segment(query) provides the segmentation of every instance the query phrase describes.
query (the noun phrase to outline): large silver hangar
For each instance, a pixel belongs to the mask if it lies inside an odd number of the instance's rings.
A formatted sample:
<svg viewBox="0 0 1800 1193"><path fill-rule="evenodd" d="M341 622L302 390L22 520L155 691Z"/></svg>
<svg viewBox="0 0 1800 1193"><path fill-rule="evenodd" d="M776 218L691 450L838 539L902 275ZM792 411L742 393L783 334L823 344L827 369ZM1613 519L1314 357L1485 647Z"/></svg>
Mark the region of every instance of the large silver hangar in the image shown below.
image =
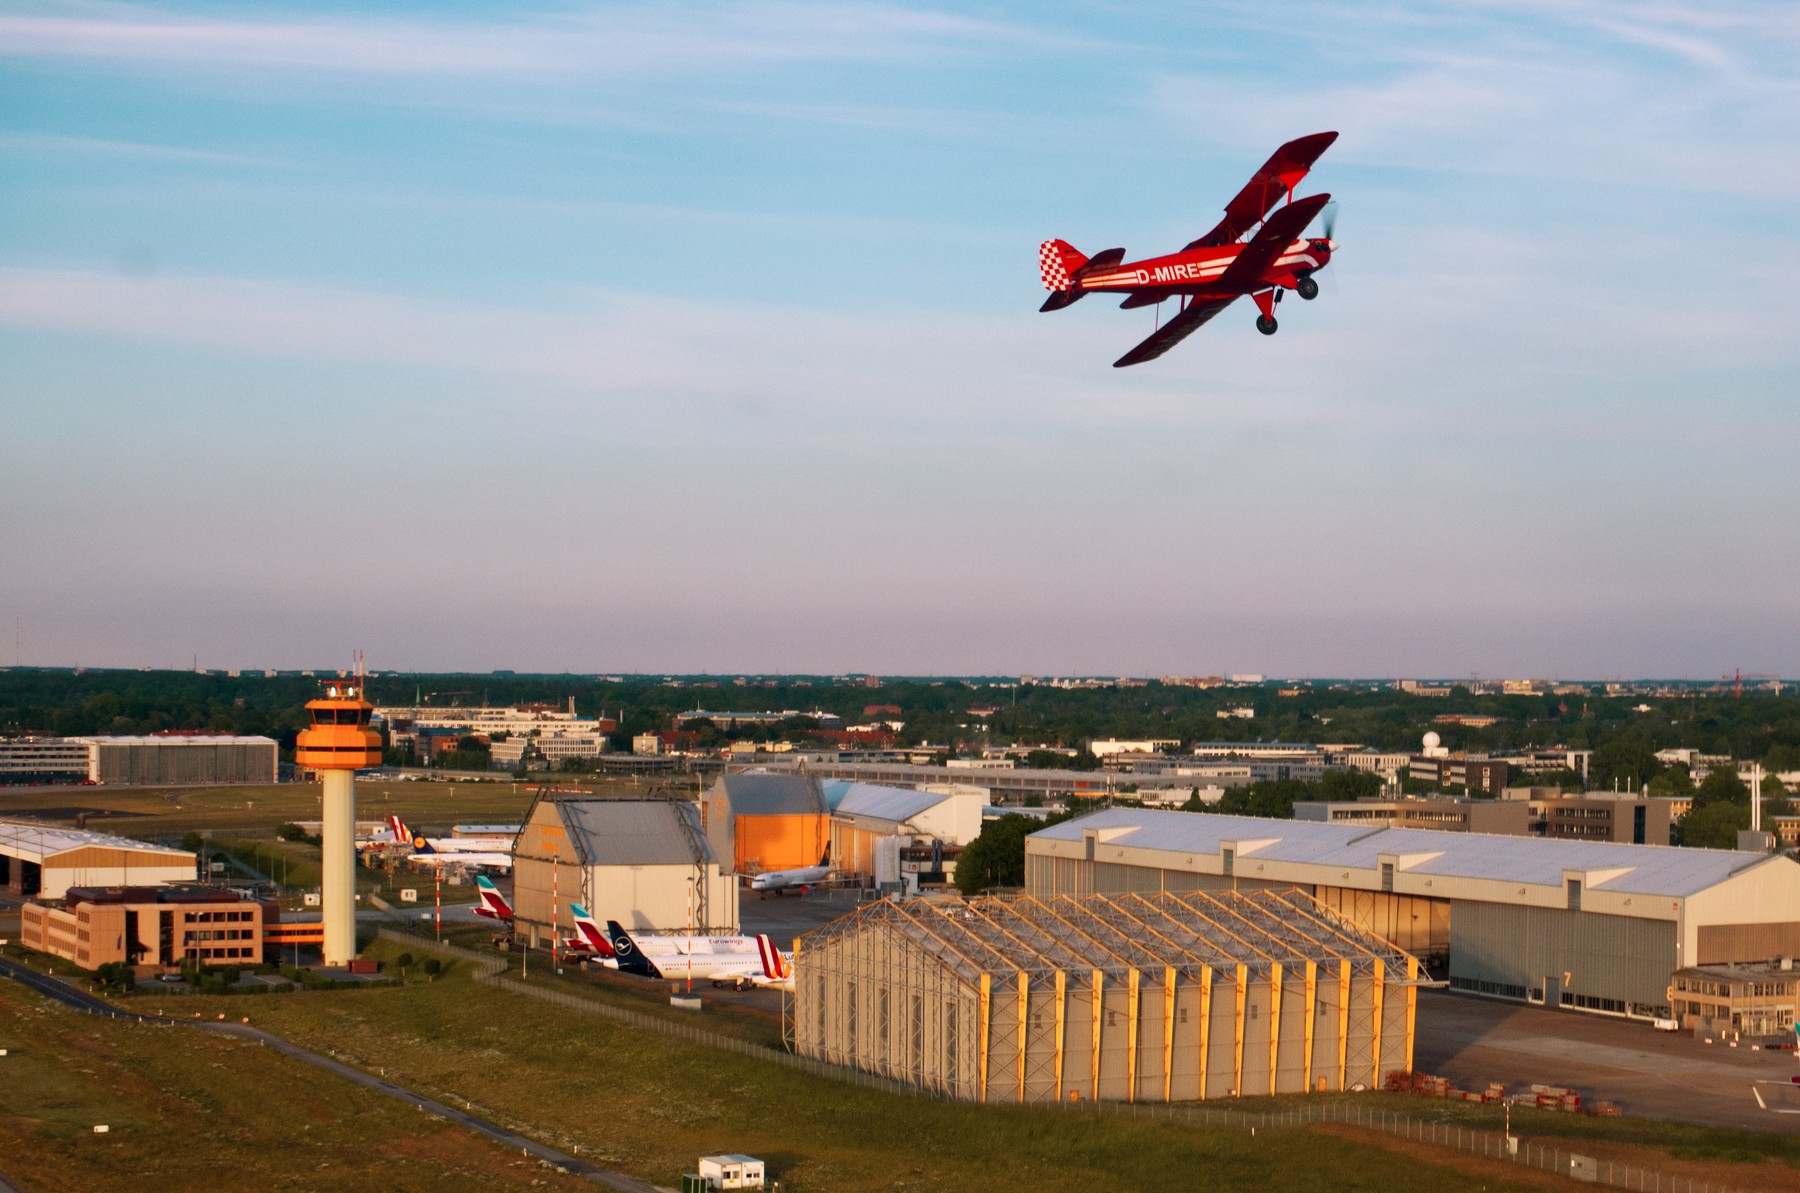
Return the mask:
<svg viewBox="0 0 1800 1193"><path fill-rule="evenodd" d="M877 903L800 938L795 954L794 1043L799 1053L974 1102L1033 1103L1095 1099L1156 1102L1376 1087L1386 1071L1411 1068L1416 990L1423 980L1417 960L1353 926L1302 892L1242 892L891 902Z"/></svg>
<svg viewBox="0 0 1800 1193"><path fill-rule="evenodd" d="M1800 863L1779 855L1419 830L1120 808L1104 810L1036 832L1026 843L1026 891L1035 896L1300 888L1359 925L1426 959L1454 990L1641 1019L1670 1016L1672 975L1682 967L1759 963L1800 954Z"/></svg>

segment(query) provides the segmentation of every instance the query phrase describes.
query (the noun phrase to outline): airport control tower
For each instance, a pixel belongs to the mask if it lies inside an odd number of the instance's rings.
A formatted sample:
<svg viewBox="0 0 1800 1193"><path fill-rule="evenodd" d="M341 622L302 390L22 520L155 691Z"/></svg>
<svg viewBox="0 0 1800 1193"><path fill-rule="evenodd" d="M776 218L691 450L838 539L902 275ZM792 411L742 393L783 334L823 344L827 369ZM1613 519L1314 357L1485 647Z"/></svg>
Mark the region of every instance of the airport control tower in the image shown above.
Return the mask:
<svg viewBox="0 0 1800 1193"><path fill-rule="evenodd" d="M322 695L306 705L312 726L297 735L296 765L319 772L322 782L322 866L323 962L329 966L344 966L355 957L355 831L354 770L382 764L381 735L369 727L373 706L364 699L361 678L325 682Z"/></svg>

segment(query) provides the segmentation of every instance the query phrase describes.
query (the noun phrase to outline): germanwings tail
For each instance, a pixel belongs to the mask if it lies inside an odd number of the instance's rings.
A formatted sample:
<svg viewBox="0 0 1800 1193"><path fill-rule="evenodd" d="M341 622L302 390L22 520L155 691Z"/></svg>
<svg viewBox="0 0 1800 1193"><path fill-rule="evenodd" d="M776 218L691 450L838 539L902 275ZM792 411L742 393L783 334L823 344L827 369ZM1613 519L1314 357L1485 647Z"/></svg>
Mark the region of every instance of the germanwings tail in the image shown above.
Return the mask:
<svg viewBox="0 0 1800 1193"><path fill-rule="evenodd" d="M480 904L475 910L476 915L509 923L515 918L513 909L491 880L486 875L478 875L477 880L478 893Z"/></svg>
<svg viewBox="0 0 1800 1193"><path fill-rule="evenodd" d="M620 970L659 979L662 975L656 967L637 947L625 929L615 921L608 920L607 928L612 948L616 956Z"/></svg>
<svg viewBox="0 0 1800 1193"><path fill-rule="evenodd" d="M603 958L611 958L615 956L615 950L612 943L600 929L597 923L588 911L580 904L570 903L570 910L576 925L579 941L597 956Z"/></svg>
<svg viewBox="0 0 1800 1193"><path fill-rule="evenodd" d="M791 968L769 936L765 934L758 934L756 938L765 978L771 981L783 981L792 977Z"/></svg>

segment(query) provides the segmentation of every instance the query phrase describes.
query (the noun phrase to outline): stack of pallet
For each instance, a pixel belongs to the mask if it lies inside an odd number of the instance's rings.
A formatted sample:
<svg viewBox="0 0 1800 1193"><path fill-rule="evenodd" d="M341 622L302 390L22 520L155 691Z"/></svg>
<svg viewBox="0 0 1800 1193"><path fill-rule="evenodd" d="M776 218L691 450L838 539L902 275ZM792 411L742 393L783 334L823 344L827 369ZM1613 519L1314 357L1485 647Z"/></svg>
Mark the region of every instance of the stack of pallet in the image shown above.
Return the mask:
<svg viewBox="0 0 1800 1193"><path fill-rule="evenodd" d="M1581 1111L1581 1095L1570 1088L1533 1084L1530 1088L1533 1104L1540 1108L1577 1112Z"/></svg>

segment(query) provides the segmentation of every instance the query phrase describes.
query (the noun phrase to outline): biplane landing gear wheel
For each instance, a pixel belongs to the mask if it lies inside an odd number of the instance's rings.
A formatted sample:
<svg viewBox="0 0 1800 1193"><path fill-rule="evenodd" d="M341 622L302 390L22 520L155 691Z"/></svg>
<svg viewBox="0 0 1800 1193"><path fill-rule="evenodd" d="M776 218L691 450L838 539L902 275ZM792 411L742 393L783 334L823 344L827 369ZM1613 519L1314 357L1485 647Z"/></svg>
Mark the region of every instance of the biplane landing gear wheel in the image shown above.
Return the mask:
<svg viewBox="0 0 1800 1193"><path fill-rule="evenodd" d="M1316 280L1309 275L1298 279L1295 288L1296 293L1304 300L1311 301L1319 295L1319 286Z"/></svg>
<svg viewBox="0 0 1800 1193"><path fill-rule="evenodd" d="M1274 318L1266 315L1259 315L1255 325L1257 330L1264 335L1274 335L1278 329L1278 323Z"/></svg>

